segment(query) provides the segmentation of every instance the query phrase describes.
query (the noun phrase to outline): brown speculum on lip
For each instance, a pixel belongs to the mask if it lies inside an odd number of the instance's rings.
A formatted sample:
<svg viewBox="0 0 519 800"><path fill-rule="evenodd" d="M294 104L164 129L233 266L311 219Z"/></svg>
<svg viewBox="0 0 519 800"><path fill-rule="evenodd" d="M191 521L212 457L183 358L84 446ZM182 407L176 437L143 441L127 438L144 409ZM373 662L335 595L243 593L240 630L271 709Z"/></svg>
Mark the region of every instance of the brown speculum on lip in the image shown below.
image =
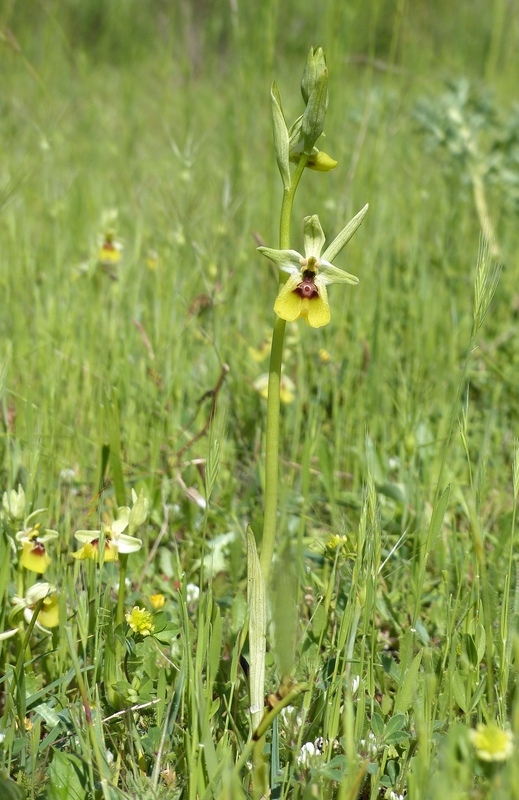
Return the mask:
<svg viewBox="0 0 519 800"><path fill-rule="evenodd" d="M320 295L314 280L314 273L306 270L303 273L303 280L294 290L294 292L303 299L311 299Z"/></svg>

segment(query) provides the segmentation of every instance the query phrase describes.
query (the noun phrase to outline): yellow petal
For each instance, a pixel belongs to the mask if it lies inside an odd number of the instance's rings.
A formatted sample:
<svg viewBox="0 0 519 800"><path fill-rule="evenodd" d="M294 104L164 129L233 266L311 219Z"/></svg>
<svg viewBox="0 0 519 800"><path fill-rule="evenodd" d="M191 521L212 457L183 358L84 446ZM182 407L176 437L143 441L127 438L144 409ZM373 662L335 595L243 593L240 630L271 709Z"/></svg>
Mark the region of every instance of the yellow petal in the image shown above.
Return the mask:
<svg viewBox="0 0 519 800"><path fill-rule="evenodd" d="M52 559L46 554L45 546L42 542L25 541L23 545L22 555L20 560L21 566L31 571L41 574L43 574L50 564Z"/></svg>
<svg viewBox="0 0 519 800"><path fill-rule="evenodd" d="M308 308L305 316L309 325L315 328L321 327L329 323L331 317L326 288L323 283L319 283L319 295L307 301L308 303Z"/></svg>
<svg viewBox="0 0 519 800"><path fill-rule="evenodd" d="M38 622L48 628L56 627L59 623L59 609L58 600L56 595L53 595L44 599L41 611L38 615Z"/></svg>
<svg viewBox="0 0 519 800"><path fill-rule="evenodd" d="M301 312L302 298L297 294L293 292L301 281L301 277L299 273L295 272L288 279L284 285L280 290L274 306L275 313L281 318L287 321L294 321L300 316Z"/></svg>

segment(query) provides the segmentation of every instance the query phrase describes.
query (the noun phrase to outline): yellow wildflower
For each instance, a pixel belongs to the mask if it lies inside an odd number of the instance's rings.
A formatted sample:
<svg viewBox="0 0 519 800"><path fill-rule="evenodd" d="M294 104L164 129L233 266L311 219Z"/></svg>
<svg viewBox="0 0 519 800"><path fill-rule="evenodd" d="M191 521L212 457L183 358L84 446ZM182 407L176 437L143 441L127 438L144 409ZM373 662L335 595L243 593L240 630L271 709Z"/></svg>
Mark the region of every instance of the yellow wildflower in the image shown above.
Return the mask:
<svg viewBox="0 0 519 800"><path fill-rule="evenodd" d="M487 725L480 723L475 730L470 731L470 738L475 748L477 757L481 760L488 762L501 762L507 760L511 755L513 751L513 736L510 731L501 729L494 722Z"/></svg>
<svg viewBox="0 0 519 800"><path fill-rule="evenodd" d="M157 610L164 607L165 603L165 599L164 594L158 593L150 596L150 600L151 604L155 610Z"/></svg>
<svg viewBox="0 0 519 800"><path fill-rule="evenodd" d="M131 628L134 632L143 636L148 636L154 630L154 626L151 613L142 608L135 606L132 610L125 615L126 620Z"/></svg>

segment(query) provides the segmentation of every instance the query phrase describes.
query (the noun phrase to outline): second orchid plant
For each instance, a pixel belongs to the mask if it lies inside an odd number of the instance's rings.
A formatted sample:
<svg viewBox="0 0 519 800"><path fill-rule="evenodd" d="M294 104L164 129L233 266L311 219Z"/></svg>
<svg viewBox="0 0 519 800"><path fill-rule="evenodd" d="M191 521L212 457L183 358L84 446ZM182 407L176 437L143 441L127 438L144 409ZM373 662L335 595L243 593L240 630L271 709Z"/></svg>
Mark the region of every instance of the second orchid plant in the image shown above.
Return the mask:
<svg viewBox="0 0 519 800"><path fill-rule="evenodd" d="M367 213L368 205L364 206L323 252L325 237L318 216L314 214L304 218L304 255L291 248L291 221L294 197L305 167L327 173L338 163L316 146L323 132L328 103L328 72L323 48L317 47L310 51L300 84L305 107L303 114L289 128L286 122L278 89L274 82L271 92L275 154L283 185L283 194L280 218L279 249L263 247L257 249L279 268L279 286L274 308L276 316L272 340L268 388L266 437L264 522L261 552L258 557L254 535L248 530L248 577L251 715L255 741L260 742L271 716L277 710L265 711L265 653L267 626L266 593L275 546L278 497L279 458L280 397L283 345L286 323L302 318L312 327L318 328L329 323L331 316L326 285L337 283L355 285L359 280L332 263L357 230ZM255 760L255 787L259 797L265 789L260 752Z"/></svg>

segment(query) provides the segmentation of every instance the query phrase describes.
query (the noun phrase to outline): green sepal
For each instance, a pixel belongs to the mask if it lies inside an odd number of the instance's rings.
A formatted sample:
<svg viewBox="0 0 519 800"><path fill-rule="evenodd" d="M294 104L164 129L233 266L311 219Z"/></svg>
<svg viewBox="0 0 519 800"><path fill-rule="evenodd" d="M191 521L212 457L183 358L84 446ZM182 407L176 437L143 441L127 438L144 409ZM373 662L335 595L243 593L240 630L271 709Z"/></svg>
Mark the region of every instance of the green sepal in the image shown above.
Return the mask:
<svg viewBox="0 0 519 800"><path fill-rule="evenodd" d="M304 232L305 254L306 258L313 257L316 259L320 259L320 254L325 242L325 236L318 217L315 213L314 215L304 217Z"/></svg>
<svg viewBox="0 0 519 800"><path fill-rule="evenodd" d="M353 236L362 222L369 208L369 204L366 204L356 215L343 229L331 243L322 255L322 260L325 261L332 262L338 254Z"/></svg>

